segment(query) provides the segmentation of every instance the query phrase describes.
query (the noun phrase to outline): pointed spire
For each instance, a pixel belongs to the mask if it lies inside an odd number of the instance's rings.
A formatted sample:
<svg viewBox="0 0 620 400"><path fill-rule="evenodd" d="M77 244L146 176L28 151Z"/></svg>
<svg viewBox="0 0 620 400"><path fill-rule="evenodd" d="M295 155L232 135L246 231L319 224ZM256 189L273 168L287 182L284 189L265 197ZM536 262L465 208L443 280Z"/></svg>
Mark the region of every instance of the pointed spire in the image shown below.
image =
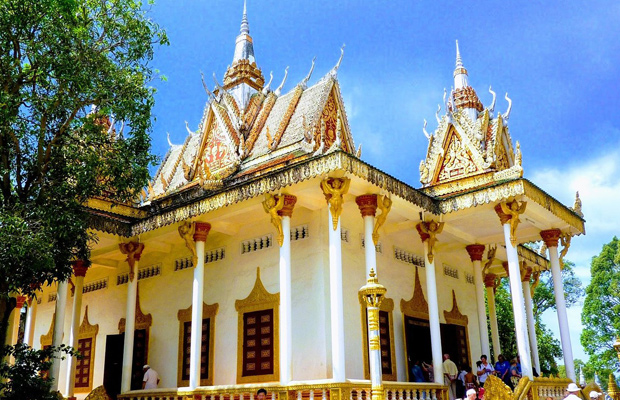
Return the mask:
<svg viewBox="0 0 620 400"><path fill-rule="evenodd" d="M469 86L467 77L468 77L467 71L464 67L462 61L459 48L458 40L456 40L456 64L454 72L454 86L456 90L464 88Z"/></svg>
<svg viewBox="0 0 620 400"><path fill-rule="evenodd" d="M247 5L246 0L244 0L244 6L242 19L240 28L240 32L236 39L235 53L233 59L233 65L237 62L242 59L247 60L251 63L255 63L252 38L249 34L249 25L247 17Z"/></svg>
<svg viewBox="0 0 620 400"><path fill-rule="evenodd" d="M468 84L468 73L463 64L460 52L458 40L456 42L456 58L455 69L453 74L454 80L454 88L452 93L455 109L466 109L470 119L475 120L477 117L477 113L483 110L482 104L473 88Z"/></svg>

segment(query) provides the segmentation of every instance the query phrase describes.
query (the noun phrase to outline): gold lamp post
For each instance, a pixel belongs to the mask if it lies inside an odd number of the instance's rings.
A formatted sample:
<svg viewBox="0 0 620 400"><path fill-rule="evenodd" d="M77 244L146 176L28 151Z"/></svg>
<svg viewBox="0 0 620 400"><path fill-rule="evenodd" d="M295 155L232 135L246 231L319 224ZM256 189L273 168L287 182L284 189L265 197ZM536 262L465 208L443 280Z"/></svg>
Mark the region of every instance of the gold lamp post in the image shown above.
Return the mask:
<svg viewBox="0 0 620 400"><path fill-rule="evenodd" d="M387 290L383 285L379 284L374 270L371 268L367 284L361 287L359 291L367 307L369 350L370 371L371 381L371 396L372 400L383 400L384 398L382 379L381 356L380 345L379 318L379 308L382 301Z"/></svg>

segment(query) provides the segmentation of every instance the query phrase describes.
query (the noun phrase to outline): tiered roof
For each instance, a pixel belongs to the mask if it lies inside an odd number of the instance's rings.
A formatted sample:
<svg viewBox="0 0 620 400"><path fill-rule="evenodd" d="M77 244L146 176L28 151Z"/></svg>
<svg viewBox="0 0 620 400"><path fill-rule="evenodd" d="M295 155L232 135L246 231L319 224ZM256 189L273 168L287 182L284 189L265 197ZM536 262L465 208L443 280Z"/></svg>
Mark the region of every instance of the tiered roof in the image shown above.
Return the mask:
<svg viewBox="0 0 620 400"><path fill-rule="evenodd" d="M492 104L488 107L483 106L474 89L468 84L468 74L463 65L457 41L457 54L454 75L454 87L444 108L445 112L443 116L436 115L438 126L432 134L425 133L429 141L426 159L420 162L420 180L426 192L434 196L442 196L498 182L504 180L522 177L523 173L519 143L513 148L507 122L510 114L511 100L506 97L509 103L507 111L503 115L495 110L496 94L489 87L489 91L493 96Z"/></svg>
<svg viewBox="0 0 620 400"><path fill-rule="evenodd" d="M223 87L216 82L216 88L212 91L205 87L209 97L199 128L195 133L188 129L188 135L183 145L171 145L148 190L146 201L156 200L198 185L207 190L223 188L236 177L246 174L254 174L332 151L340 150L350 153L354 153L354 144L351 136L337 79L337 72L342 56L334 68L311 87L306 86L314 68L314 60L310 73L287 94L279 94L287 76L275 91L271 90L270 81L265 85L260 69L256 66L245 6L240 33L237 39L233 62L225 74Z"/></svg>

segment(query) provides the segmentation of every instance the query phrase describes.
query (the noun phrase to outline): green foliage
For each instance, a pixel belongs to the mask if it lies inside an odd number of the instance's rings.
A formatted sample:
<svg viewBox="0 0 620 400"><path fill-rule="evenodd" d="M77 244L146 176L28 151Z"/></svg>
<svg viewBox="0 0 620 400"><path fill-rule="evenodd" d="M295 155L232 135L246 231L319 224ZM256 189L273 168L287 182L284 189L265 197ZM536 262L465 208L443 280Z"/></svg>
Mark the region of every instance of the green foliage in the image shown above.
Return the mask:
<svg viewBox="0 0 620 400"><path fill-rule="evenodd" d="M75 352L66 346L62 345L57 348L49 347L43 350L35 350L24 344L16 344L18 345L5 347L4 353L15 358L15 364L2 363L0 366L0 398L8 400L58 400L57 394L50 392L52 381L44 377L44 372L50 369L53 358L59 358L64 359L65 355L74 356Z"/></svg>
<svg viewBox="0 0 620 400"><path fill-rule="evenodd" d="M591 266L591 281L587 288L582 313L582 322L584 326L581 337L581 343L590 357L589 365L597 369L603 369L616 370L618 363L618 355L612 346L620 332L620 240L615 236L611 242L604 245L599 255L592 258Z"/></svg>
<svg viewBox="0 0 620 400"><path fill-rule="evenodd" d="M550 309L555 309L555 301L551 271L545 271L541 273L539 283L534 292L532 300L534 309L535 324L541 368L539 372L547 376L551 374L558 375L558 366L555 360L562 356L562 352L560 342L544 324L541 320L542 313ZM508 279L503 279L496 292L495 298L500 342L503 354L507 357L514 357L518 354L517 350L512 301ZM565 260L562 276L566 301L568 307L577 303L584 293L580 280L574 276L574 263Z"/></svg>
<svg viewBox="0 0 620 400"><path fill-rule="evenodd" d="M70 275L72 258L89 260L89 247L97 238L88 232L88 215L82 206L87 199L102 196L121 202L133 202L149 179L148 168L156 159L149 151L154 89L148 85L157 76L150 65L155 45L169 43L165 34L148 16L148 10L138 0L1 0L0 5L0 147L0 343L4 343L8 317L14 305L9 299L10 293L18 291L28 295L40 285L64 279Z"/></svg>

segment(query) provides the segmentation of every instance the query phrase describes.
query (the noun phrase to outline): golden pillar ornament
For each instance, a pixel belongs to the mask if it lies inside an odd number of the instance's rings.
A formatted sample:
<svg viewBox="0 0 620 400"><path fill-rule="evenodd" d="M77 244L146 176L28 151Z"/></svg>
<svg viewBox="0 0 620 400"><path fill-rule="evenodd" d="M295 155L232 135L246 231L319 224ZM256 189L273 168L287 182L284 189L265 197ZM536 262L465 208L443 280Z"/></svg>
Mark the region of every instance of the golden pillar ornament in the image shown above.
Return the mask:
<svg viewBox="0 0 620 400"><path fill-rule="evenodd" d="M379 308L387 290L383 285L379 284L374 270L371 269L367 283L360 288L359 292L367 308L369 349L371 387L371 396L372 400L384 400L384 392L382 382L381 354L380 345L379 314Z"/></svg>

